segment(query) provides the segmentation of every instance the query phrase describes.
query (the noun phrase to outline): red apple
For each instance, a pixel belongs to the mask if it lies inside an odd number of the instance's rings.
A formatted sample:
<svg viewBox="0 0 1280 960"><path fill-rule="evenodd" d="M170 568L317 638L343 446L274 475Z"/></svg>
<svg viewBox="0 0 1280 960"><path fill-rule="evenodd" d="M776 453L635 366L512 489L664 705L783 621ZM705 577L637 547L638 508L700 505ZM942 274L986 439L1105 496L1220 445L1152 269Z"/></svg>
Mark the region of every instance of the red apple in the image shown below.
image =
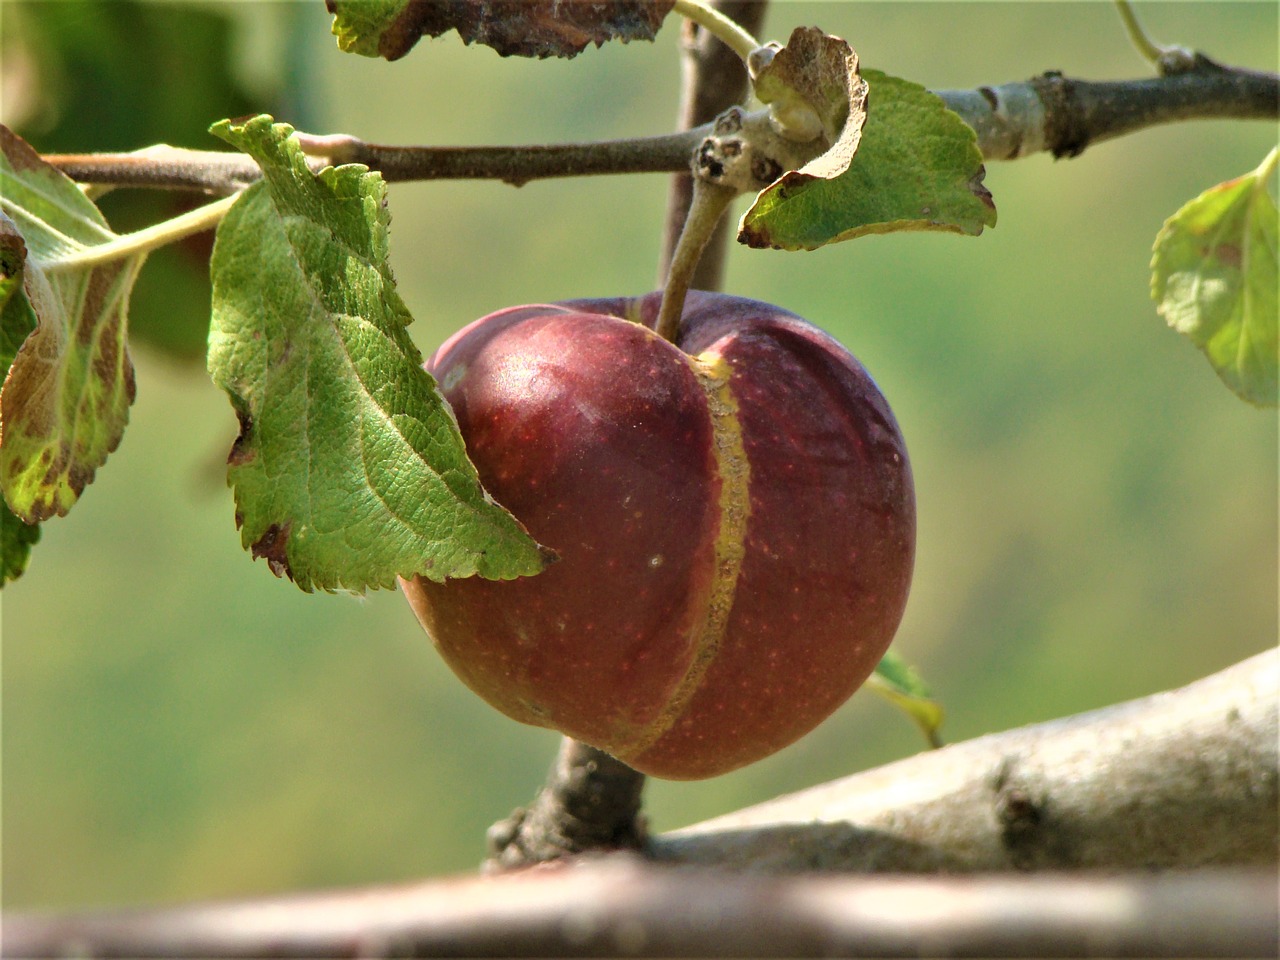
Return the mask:
<svg viewBox="0 0 1280 960"><path fill-rule="evenodd" d="M538 576L514 580L401 581L410 605L448 663L475 692L516 720L552 728L608 752L644 773L689 780L727 772L775 752L814 728L861 686L888 646L903 613L912 572L915 532L914 490L904 442L888 404L862 366L835 340L800 318L769 304L724 295L691 293L677 346L651 332L661 296L516 307L477 320L446 342L426 365L441 383L485 488L561 559Z"/></svg>

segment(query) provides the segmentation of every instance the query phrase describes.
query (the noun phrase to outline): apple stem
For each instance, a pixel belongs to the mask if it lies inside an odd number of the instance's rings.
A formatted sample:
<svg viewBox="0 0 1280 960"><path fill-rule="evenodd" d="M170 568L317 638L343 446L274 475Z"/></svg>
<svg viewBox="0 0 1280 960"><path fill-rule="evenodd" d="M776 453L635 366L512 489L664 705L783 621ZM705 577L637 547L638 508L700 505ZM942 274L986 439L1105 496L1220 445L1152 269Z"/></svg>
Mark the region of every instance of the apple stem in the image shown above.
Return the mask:
<svg viewBox="0 0 1280 960"><path fill-rule="evenodd" d="M67 254L51 259L45 268L49 272L66 272L83 271L110 262L148 253L160 247L216 226L237 198L234 194L135 232L118 236L104 243L84 247Z"/></svg>
<svg viewBox="0 0 1280 960"><path fill-rule="evenodd" d="M732 187L709 182L695 175L688 214L673 253L655 329L660 336L674 343L679 333L685 299L700 259L721 218L739 191Z"/></svg>

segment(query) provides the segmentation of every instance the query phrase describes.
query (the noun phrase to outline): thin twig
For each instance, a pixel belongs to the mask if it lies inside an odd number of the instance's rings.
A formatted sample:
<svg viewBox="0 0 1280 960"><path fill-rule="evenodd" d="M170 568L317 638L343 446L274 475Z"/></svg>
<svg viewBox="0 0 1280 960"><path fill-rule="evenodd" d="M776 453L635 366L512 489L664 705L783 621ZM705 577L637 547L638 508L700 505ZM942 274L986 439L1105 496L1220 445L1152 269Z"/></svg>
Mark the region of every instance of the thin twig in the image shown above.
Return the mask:
<svg viewBox="0 0 1280 960"><path fill-rule="evenodd" d="M1076 80L1051 71L1031 80L965 90L939 90L940 98L977 131L980 150L986 160L1012 160L1047 150L1059 157L1079 155L1087 146L1159 125L1201 119L1280 119L1280 75L1224 66L1197 53L1194 69L1155 78L1102 82ZM315 157L314 163L361 161L391 181L450 179L495 179L514 184L545 178L628 173L680 173L687 169L692 151L711 130L710 119L742 98L700 96L686 102L685 111L706 118L690 129L668 135L600 143L482 147L383 146L341 136L342 149L330 157ZM261 175L251 159L242 154L154 147L133 153L47 155L43 158L78 182L105 186L197 190L215 194L233 193ZM688 201L673 202L668 221L678 224L669 234L668 249L672 250ZM734 69L742 71L737 57L716 43ZM697 277L694 287L713 290L719 284ZM750 11L764 5L747 0L742 5ZM710 271L717 257L704 257Z"/></svg>
<svg viewBox="0 0 1280 960"><path fill-rule="evenodd" d="M1084 81L1049 72L1025 81L972 90L938 91L939 97L977 132L979 146L986 160L1013 160L1046 151L1059 158L1079 156L1088 146L1161 125L1191 120L1280 119L1280 75L1226 67L1198 54L1194 70L1157 77L1123 81Z"/></svg>
<svg viewBox="0 0 1280 960"><path fill-rule="evenodd" d="M396 146L367 143L351 136L302 137L313 167L359 162L380 173L388 182L463 179L496 179L518 186L535 179L634 173L669 173L687 167L689 156L710 127L703 129L658 136L591 143L476 147ZM261 176L253 160L244 154L157 146L131 153L49 154L42 158L77 182L122 187L196 190L217 194L233 193Z"/></svg>

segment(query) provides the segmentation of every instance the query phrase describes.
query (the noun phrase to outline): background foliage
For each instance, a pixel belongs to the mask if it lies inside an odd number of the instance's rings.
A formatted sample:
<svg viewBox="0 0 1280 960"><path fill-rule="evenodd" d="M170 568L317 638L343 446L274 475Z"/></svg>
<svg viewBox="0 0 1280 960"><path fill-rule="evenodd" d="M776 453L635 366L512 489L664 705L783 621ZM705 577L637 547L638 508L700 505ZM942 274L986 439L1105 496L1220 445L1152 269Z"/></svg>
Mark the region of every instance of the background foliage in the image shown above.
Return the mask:
<svg viewBox="0 0 1280 960"><path fill-rule="evenodd" d="M802 255L734 249L727 274L730 292L776 302L825 326L863 358L896 408L917 472L921 536L915 588L896 648L919 666L949 710L944 735L953 740L1103 705L1188 681L1277 641L1277 420L1227 392L1198 352L1157 317L1147 291L1150 245L1163 219L1207 186L1253 169L1276 139L1272 124L1197 123L1144 133L1057 163L1046 156L987 167L1001 222L977 240L919 234L869 238ZM188 357L201 351L202 286L195 243L147 264L135 300L138 397L124 441L70 517L47 524L29 571L3 598L3 875L5 907L155 901L406 878L471 868L482 855L484 827L533 795L558 738L504 719L474 697L441 665L399 596L306 596L241 551L223 476L236 419L199 364L143 344L164 340ZM259 108L313 132L351 132L373 141L467 143L579 140L656 133L672 126L680 67L673 24L652 44L611 45L566 63L505 60L446 36L391 65L338 53L321 4L14 3L4 2L3 118L43 151L135 148L157 140L212 148L208 122ZM392 185L391 260L424 351L472 318L512 303L641 292L653 286L667 183L658 176L528 184ZM852 41L864 63L937 88L1004 82L1056 67L1073 76L1115 79L1144 73L1108 4L776 4L766 34L783 38L794 24L817 24ZM648 786L653 827L663 830L916 751L919 733L878 699L859 695L816 733L766 762L710 782ZM1270 3L1143 5L1152 34L1246 66L1276 68L1277 11ZM152 203L118 196L103 202L115 228L128 230Z"/></svg>

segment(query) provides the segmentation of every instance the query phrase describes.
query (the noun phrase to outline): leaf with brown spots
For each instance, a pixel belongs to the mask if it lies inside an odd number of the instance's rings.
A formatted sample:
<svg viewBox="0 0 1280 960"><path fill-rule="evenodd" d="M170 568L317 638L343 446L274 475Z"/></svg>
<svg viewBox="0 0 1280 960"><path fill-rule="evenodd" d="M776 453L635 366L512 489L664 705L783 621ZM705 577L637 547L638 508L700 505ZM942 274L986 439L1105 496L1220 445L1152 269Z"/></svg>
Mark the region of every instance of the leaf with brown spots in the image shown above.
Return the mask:
<svg viewBox="0 0 1280 960"><path fill-rule="evenodd" d="M4 308L20 315L24 301L36 324L12 358L0 396L0 485L9 508L27 524L66 514L121 438L135 392L133 370L126 346L128 296L145 256L136 255L90 267L76 266L73 257L116 238L97 209L67 177L45 162L21 139L0 125L0 254L6 278L14 284Z"/></svg>
<svg viewBox="0 0 1280 960"><path fill-rule="evenodd" d="M422 36L437 37L455 29L465 42L489 46L504 56L572 58L590 45L599 46L611 40L652 40L675 0L325 0L334 20L332 29L342 50L394 61L408 52Z"/></svg>

